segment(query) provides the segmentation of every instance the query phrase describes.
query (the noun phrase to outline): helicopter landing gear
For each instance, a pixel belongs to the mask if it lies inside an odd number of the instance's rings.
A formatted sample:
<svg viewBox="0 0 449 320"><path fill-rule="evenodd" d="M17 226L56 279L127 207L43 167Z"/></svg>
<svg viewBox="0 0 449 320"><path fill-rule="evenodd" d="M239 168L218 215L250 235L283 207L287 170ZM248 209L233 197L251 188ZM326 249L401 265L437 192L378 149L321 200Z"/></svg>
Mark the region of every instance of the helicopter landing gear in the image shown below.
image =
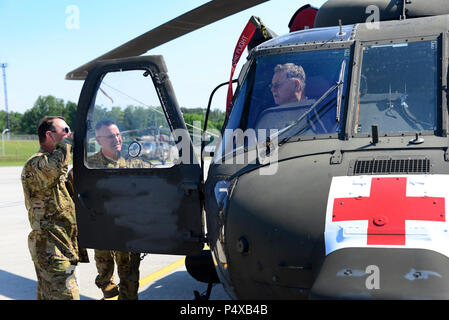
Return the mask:
<svg viewBox="0 0 449 320"><path fill-rule="evenodd" d="M203 250L199 256L186 256L185 264L188 272L195 280L208 284L207 290L201 294L195 290L193 295L195 296L194 300L209 300L212 288L215 283L220 283L218 276L216 272L211 252L208 248L207 250Z"/></svg>
<svg viewBox="0 0 449 320"><path fill-rule="evenodd" d="M213 283L209 283L207 289L205 293L203 292L201 295L196 289L194 292L194 296L195 296L194 300L200 301L204 301L209 300L212 288L214 284Z"/></svg>

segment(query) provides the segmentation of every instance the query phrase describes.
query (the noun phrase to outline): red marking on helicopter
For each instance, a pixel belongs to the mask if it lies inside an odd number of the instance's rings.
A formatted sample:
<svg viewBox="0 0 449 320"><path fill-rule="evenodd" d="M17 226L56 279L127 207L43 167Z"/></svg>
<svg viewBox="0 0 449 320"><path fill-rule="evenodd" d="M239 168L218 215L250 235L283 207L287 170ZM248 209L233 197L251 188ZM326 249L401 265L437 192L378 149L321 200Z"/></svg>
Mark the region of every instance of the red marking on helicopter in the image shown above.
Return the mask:
<svg viewBox="0 0 449 320"><path fill-rule="evenodd" d="M238 40L234 53L232 61L232 65L231 74L229 82L228 89L226 105L226 114L228 114L229 109L232 99L233 95L232 86L232 78L239 60L244 50L248 44L255 32L257 27L252 19L250 19Z"/></svg>
<svg viewBox="0 0 449 320"><path fill-rule="evenodd" d="M341 198L335 198L333 205L333 213L332 222L341 221L368 220L368 226L367 245L405 245L405 220L434 221L445 222L445 198L437 197L406 197L407 178L378 178L374 177L371 181L370 197Z"/></svg>
<svg viewBox="0 0 449 320"><path fill-rule="evenodd" d="M290 32L301 30L309 29L313 28L315 19L318 11L318 9L311 6L311 5L307 4L298 9L291 19L288 25L289 29L290 27Z"/></svg>

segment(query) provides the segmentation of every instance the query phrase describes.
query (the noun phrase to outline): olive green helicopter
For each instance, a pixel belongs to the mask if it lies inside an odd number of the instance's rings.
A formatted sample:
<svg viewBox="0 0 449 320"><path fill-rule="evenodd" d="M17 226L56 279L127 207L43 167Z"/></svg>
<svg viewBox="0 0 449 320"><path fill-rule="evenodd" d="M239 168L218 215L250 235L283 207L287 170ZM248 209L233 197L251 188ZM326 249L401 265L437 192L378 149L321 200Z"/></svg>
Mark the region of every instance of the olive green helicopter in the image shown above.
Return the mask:
<svg viewBox="0 0 449 320"><path fill-rule="evenodd" d="M221 283L231 299L449 299L449 224L446 214L446 202L449 198L448 83L449 37L449 2L444 0L328 0L319 8L304 5L291 17L289 34L278 36L257 17L252 17L237 42L234 61L247 49L248 57L237 77L217 86L228 86L227 113L221 132L214 132L214 147L205 147L210 103L198 144L185 124L163 57L159 55L140 56L149 50L208 24L262 3L267 0L213 0L134 39L67 74L66 79L84 81L78 104L75 134L74 173L79 240L81 247L186 256L186 268L194 278L208 285L206 294L195 293L197 299L208 299L214 284ZM152 115L142 114L135 123L119 126L123 134L122 156L139 160L145 155L145 148L164 134L164 163L156 157L141 160L152 163L152 168L92 168L87 159L100 148L95 141L95 126L114 112L105 107L113 91L133 100L134 106L150 92L161 102Z"/></svg>

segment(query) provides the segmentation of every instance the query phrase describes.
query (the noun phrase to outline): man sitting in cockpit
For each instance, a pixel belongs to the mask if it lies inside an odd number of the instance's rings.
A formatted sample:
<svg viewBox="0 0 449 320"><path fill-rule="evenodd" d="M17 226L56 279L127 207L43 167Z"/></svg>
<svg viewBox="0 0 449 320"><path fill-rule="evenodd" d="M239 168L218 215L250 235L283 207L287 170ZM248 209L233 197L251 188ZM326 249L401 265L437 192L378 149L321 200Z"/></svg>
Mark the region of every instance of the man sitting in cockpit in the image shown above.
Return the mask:
<svg viewBox="0 0 449 320"><path fill-rule="evenodd" d="M274 73L270 87L274 100L277 105L281 105L293 103L298 102L305 98L304 95L306 75L302 66L296 65L292 63L288 63L284 64L278 64L274 69Z"/></svg>
<svg viewBox="0 0 449 320"><path fill-rule="evenodd" d="M310 107L310 103L305 96L306 79L306 75L302 66L291 63L279 64L275 66L271 84L269 85L274 101L277 106L268 108L261 112L258 117L256 123L256 129L281 129L288 125L307 111L308 107Z"/></svg>

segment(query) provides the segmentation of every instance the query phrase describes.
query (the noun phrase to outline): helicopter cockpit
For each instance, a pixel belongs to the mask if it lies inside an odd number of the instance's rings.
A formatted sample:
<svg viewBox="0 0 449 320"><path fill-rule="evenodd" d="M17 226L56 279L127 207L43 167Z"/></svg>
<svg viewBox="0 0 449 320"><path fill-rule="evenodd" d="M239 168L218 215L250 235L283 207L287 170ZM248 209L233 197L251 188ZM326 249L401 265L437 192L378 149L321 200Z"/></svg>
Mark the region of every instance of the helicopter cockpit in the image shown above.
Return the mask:
<svg viewBox="0 0 449 320"><path fill-rule="evenodd" d="M224 142L217 155L230 152L229 144L234 140L227 138L226 132L242 132L247 137L253 137L242 141L245 148L249 148L262 141L267 137L276 137L283 140L287 140L293 137L310 137L321 139L338 138L344 123L344 107L347 95L347 88L350 65L351 51L348 41L352 34L352 25L341 28L324 28L317 30L298 31L284 37L268 41L255 50L255 57L247 67L247 71L236 97L231 114L225 128ZM300 100L283 102L278 96L276 87L283 86L290 78L283 82L273 82L278 67L290 65L303 70L300 81L303 85ZM287 48L298 43L311 43L318 38L331 43L339 41L346 41L344 46L317 49L313 46L305 50L296 48L287 53L278 46ZM233 142L233 150L243 148Z"/></svg>
<svg viewBox="0 0 449 320"><path fill-rule="evenodd" d="M357 31L354 26L332 27L293 32L288 35L267 41L255 49L246 68L241 75L241 84L237 92L229 118L226 124L221 147L217 149L215 161L235 150L248 150L264 141L266 137L276 137L280 144L293 139L302 140L339 139L345 134L361 137L371 136L372 126L377 125L379 133L385 136L398 136L417 132L433 134L438 130L438 106L439 69L438 62L440 51L438 39L409 39L398 42L366 41L361 43L359 48L352 49ZM277 103L272 87L276 66L291 64L303 68L305 89L300 100L283 104ZM349 131L345 133L346 109L350 86L351 76L360 76L360 84L357 89L355 110L349 110L353 116ZM353 74L354 55L360 56L360 75ZM243 135L246 139L237 139L241 145L236 142L236 132ZM234 133L227 136L226 131Z"/></svg>
<svg viewBox="0 0 449 320"><path fill-rule="evenodd" d="M295 53L288 55L273 55L263 56L259 58L247 81L253 82L253 87L245 93L251 93L246 106L240 116L240 129L275 129L280 130L287 126L304 112L309 109L321 98L320 106L316 105L313 113L314 117L309 117L309 124L303 124L303 128L298 128L297 132L292 131L289 135L325 134L339 132L341 123L335 120L342 115L341 107L337 115L336 102L338 90L334 89L322 99L323 95L337 83L342 82L343 87L347 74L344 67L350 58L349 49L339 49L335 50L326 50ZM276 66L288 64L288 63L303 67L306 76L304 80L305 84L304 95L300 101L277 104L274 98L274 89L271 83ZM343 71L343 76L340 80L340 72Z"/></svg>

